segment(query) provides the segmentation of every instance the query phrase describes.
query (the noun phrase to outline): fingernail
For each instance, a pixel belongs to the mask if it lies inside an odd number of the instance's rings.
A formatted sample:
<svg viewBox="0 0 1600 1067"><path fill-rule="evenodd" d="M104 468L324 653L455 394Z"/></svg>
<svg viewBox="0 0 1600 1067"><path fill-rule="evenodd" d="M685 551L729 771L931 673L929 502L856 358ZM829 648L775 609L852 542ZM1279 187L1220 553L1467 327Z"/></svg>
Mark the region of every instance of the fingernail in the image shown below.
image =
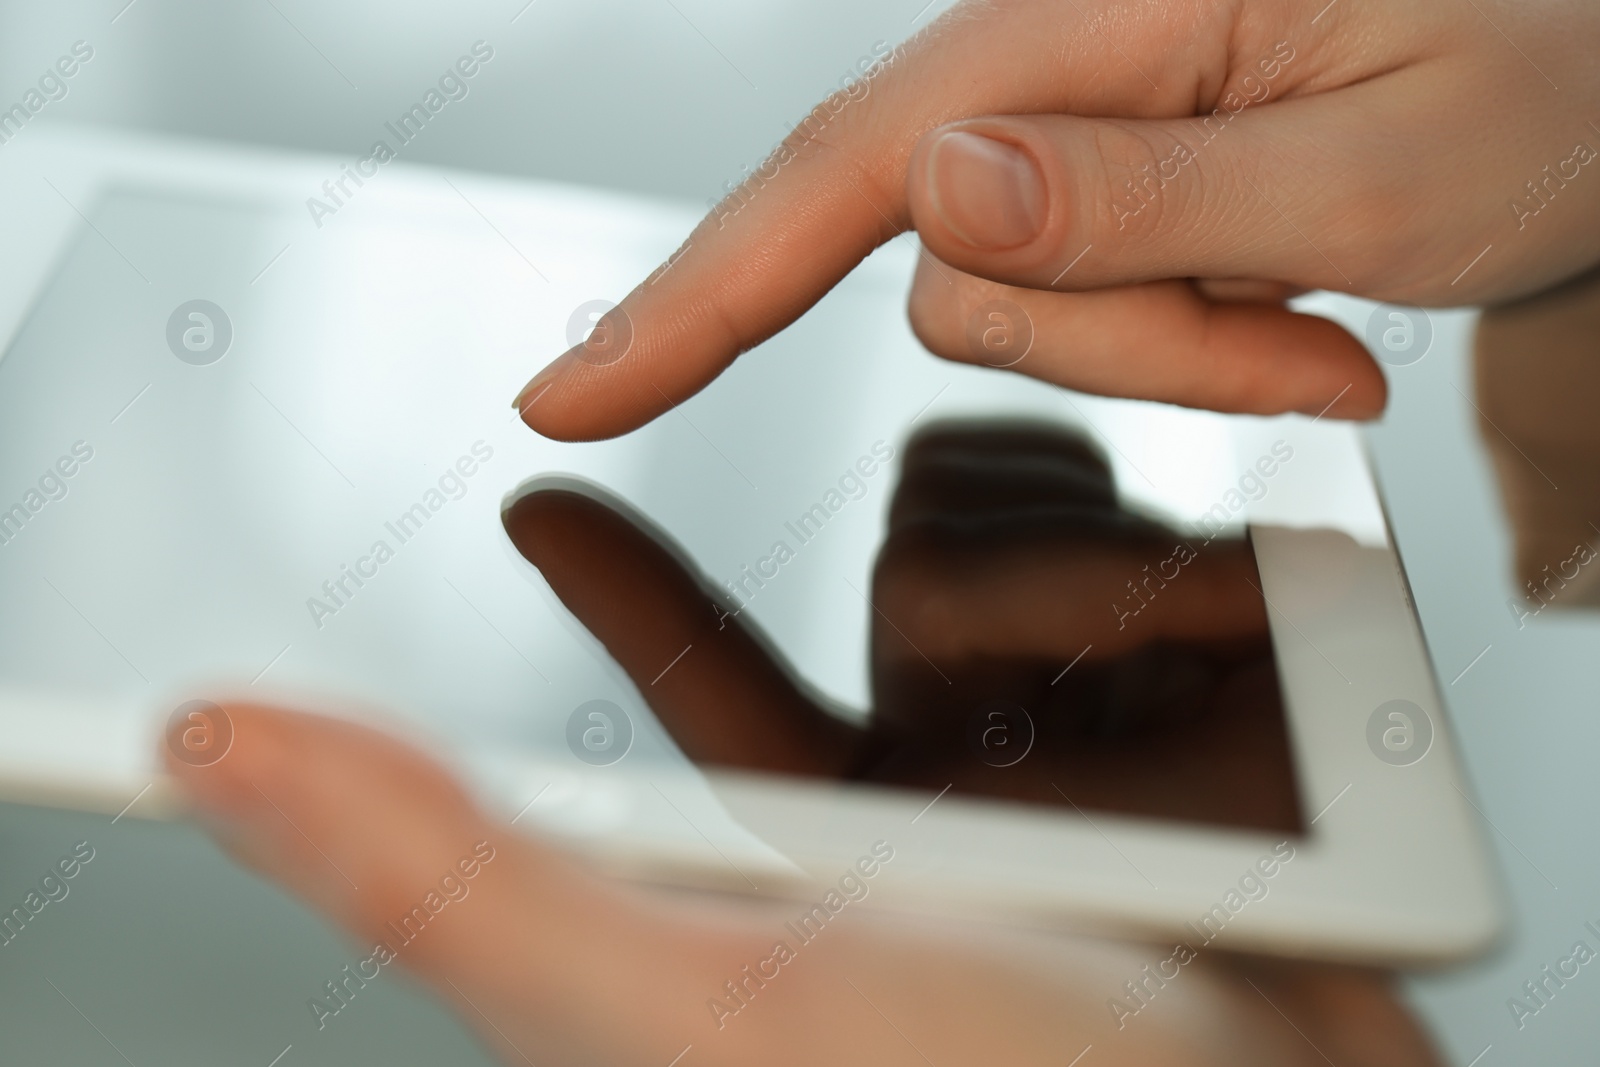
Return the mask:
<svg viewBox="0 0 1600 1067"><path fill-rule="evenodd" d="M578 357L579 345L565 352L554 360L536 375L519 393L514 400L512 406L525 417L529 409L552 387L567 373L571 365Z"/></svg>
<svg viewBox="0 0 1600 1067"><path fill-rule="evenodd" d="M977 249L1001 249L1019 246L1033 239L1044 226L1047 208L1045 183L1031 156L1011 144L970 132L952 131L939 136L928 155L929 194L936 214L951 231Z"/></svg>

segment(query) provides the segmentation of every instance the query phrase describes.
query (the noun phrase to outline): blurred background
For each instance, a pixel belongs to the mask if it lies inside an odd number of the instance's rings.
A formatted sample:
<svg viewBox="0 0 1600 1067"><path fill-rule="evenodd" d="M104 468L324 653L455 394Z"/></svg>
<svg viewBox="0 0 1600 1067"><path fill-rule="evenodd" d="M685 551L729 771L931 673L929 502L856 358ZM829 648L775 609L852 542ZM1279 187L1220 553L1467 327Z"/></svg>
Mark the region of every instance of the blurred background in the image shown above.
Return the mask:
<svg viewBox="0 0 1600 1067"><path fill-rule="evenodd" d="M354 159L479 39L495 50L468 92L405 149L404 160L606 187L703 206L756 165L802 115L880 42L896 43L937 15L945 0L788 0L493 0L445 4L250 0L225 5L189 0L73 0L49 5L0 0L0 108L17 101L76 40L88 42L95 54L32 123L97 124L185 138L241 142ZM1467 968L1408 978L1406 990L1455 1065L1594 1064L1600 1035L1600 977L1583 973L1519 1031L1506 1002L1600 921L1599 759L1600 622L1582 613L1546 612L1523 630L1506 604L1513 594L1507 526L1477 427L1466 348L1467 312L1436 314L1440 342L1420 363L1391 369L1391 411L1369 434L1392 520L1491 843L1499 855L1515 911L1512 933L1498 953ZM126 820L109 832L103 819L5 805L0 808L0 900L17 899L70 842L90 838L100 853L98 876L76 885L74 913L43 942L0 955L0 1059L7 1063L122 1063L63 999L40 989L39 972L67 971L134 1064L267 1063L283 1052L283 1032L303 1028L300 975L308 964L332 973L347 960L338 938L280 893L234 870L191 829ZM454 1021L398 980L371 991L368 1008L314 1052L295 1049L289 1062L486 1063ZM241 1024L227 1006L255 999L264 1009ZM0 169L13 165L0 143Z"/></svg>
<svg viewBox="0 0 1600 1067"><path fill-rule="evenodd" d="M448 4L254 0L236 5L148 0L32 5L8 2L0 6L0 63L9 81L0 93L8 106L75 40L86 40L96 55L45 114L52 120L91 121L183 135L318 150L350 157L362 152L477 39L496 50L467 98L405 150L406 160L557 179L695 201L722 197L726 180L738 180L880 40L894 45L949 6L947 0L733 4L700 0L517 0Z"/></svg>

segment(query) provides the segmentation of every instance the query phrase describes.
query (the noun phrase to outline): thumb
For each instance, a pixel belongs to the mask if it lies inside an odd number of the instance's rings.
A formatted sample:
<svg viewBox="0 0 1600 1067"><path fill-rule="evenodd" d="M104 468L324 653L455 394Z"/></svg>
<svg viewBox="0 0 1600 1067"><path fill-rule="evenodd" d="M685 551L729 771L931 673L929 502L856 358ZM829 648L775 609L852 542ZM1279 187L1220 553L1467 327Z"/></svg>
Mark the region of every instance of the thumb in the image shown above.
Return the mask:
<svg viewBox="0 0 1600 1067"><path fill-rule="evenodd" d="M1369 168L1353 165L1367 149L1359 132L1340 133L1306 147L1296 128L1340 129L1335 111L1350 104L1317 97L1192 119L1112 120L1057 115L986 118L943 127L921 139L908 170L908 199L914 222L927 249L955 271L919 272L910 310L918 334L934 351L951 359L1010 366L973 347L973 316L1000 300L1026 320L1033 356L1014 369L1080 390L1262 414L1294 410L1350 417L1370 417L1384 406L1384 377L1358 341L1330 321L1291 312L1276 303L1218 303L1204 298L1218 287L1179 279L1253 280L1288 288L1351 290L1381 295L1407 260L1396 245L1419 242L1425 207L1393 226Z"/></svg>
<svg viewBox="0 0 1600 1067"><path fill-rule="evenodd" d="M355 723L256 706L213 708L233 739L220 760L197 767L175 749L166 753L168 768L227 848L250 867L285 885L352 934L351 965L333 974L308 1002L318 1030L359 1000L366 985L398 965L426 981L512 1063L542 1055L563 1063L596 1055L615 1062L670 1059L668 1044L699 1015L700 1005L670 1002L642 978L674 971L693 988L715 988L728 937L684 926L653 919L645 904L479 810L443 769L408 743ZM608 1020L614 997L636 1009L639 1027L623 1032Z"/></svg>
<svg viewBox="0 0 1600 1067"><path fill-rule="evenodd" d="M1189 118L1141 120L1044 115L981 118L939 128L920 139L907 172L911 217L929 251L960 270L1004 283L1032 288L1080 291L1175 278L1260 279L1312 288L1381 293L1395 264L1390 255L1423 230L1429 209L1406 196L1407 212L1395 213L1396 183L1426 182L1428 164L1397 180L1391 170L1376 179L1367 163L1378 150L1376 136L1341 118L1352 111L1351 90L1335 94Z"/></svg>

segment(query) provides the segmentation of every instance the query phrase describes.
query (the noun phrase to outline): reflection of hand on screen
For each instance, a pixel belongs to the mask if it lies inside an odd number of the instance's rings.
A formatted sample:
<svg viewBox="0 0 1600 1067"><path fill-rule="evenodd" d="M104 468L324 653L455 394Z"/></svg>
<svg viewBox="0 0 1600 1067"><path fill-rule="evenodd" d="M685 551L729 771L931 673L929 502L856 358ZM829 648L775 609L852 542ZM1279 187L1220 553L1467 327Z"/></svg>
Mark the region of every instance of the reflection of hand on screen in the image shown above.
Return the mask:
<svg viewBox="0 0 1600 1067"><path fill-rule="evenodd" d="M1476 387L1480 436L1492 460L1514 539L1517 596L1508 606L1521 625L1550 606L1593 606L1600 603L1600 436L1600 360L1596 359L1595 338L1600 335L1600 273L1592 272L1565 285L1515 303L1487 309L1480 318L1475 341Z"/></svg>
<svg viewBox="0 0 1600 1067"><path fill-rule="evenodd" d="M505 516L511 538L566 605L611 653L691 760L762 770L969 793L1288 831L1301 824L1260 585L1249 546L1241 540L1187 536L1120 508L1106 465L1076 437L1054 428L955 424L926 432L909 445L871 589L871 673L875 707L863 717L840 717L808 690L747 617L722 607L691 563L622 506L568 488L532 492Z"/></svg>

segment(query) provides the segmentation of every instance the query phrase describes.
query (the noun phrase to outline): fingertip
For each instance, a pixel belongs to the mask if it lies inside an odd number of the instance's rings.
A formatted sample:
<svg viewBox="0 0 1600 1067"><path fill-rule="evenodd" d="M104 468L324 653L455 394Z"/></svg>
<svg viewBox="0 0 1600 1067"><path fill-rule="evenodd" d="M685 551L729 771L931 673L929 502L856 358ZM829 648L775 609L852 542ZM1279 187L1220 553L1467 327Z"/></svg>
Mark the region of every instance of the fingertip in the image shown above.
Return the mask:
<svg viewBox="0 0 1600 1067"><path fill-rule="evenodd" d="M1380 366L1360 341L1340 324L1322 316L1288 311L1286 321L1299 329L1308 349L1308 376L1304 402L1293 407L1296 412L1312 416L1357 421L1377 419L1385 412L1388 396L1388 381Z"/></svg>
<svg viewBox="0 0 1600 1067"><path fill-rule="evenodd" d="M587 332L531 379L516 396L512 404L527 425L539 432L547 420L533 410L548 397L556 403L550 406L562 407L563 396L574 385L582 387L591 383L595 372L607 370L628 358L635 348L635 328L625 299L623 304L607 306L609 302L592 301L577 308L568 327L569 340L574 340L579 329L584 328ZM606 309L596 320L593 313L602 308Z"/></svg>
<svg viewBox="0 0 1600 1067"><path fill-rule="evenodd" d="M1387 400L1387 384L1380 373L1375 379L1364 377L1359 381L1352 381L1325 402L1312 402L1296 409L1297 413L1318 418L1324 417L1350 421L1370 421L1380 418L1386 410Z"/></svg>
<svg viewBox="0 0 1600 1067"><path fill-rule="evenodd" d="M673 407L673 400L638 365L592 366L581 359L563 364L565 355L556 361L563 366L546 378L544 372L519 394L518 409L523 424L541 436L560 443L589 443L621 437L649 423Z"/></svg>
<svg viewBox="0 0 1600 1067"><path fill-rule="evenodd" d="M289 758L286 728L288 713L250 704L216 704L206 701L190 701L175 711L160 742L160 757L167 772L196 807L223 816L239 817L249 812L256 803L250 782L265 776L273 776Z"/></svg>
<svg viewBox="0 0 1600 1067"><path fill-rule="evenodd" d="M582 427L581 406L573 404L570 399L576 386L582 386L574 378L581 362L578 352L579 345L558 356L530 380L517 394L512 404L525 426L551 440L571 442L593 439ZM580 409L580 418L575 422L571 414L574 406Z"/></svg>

